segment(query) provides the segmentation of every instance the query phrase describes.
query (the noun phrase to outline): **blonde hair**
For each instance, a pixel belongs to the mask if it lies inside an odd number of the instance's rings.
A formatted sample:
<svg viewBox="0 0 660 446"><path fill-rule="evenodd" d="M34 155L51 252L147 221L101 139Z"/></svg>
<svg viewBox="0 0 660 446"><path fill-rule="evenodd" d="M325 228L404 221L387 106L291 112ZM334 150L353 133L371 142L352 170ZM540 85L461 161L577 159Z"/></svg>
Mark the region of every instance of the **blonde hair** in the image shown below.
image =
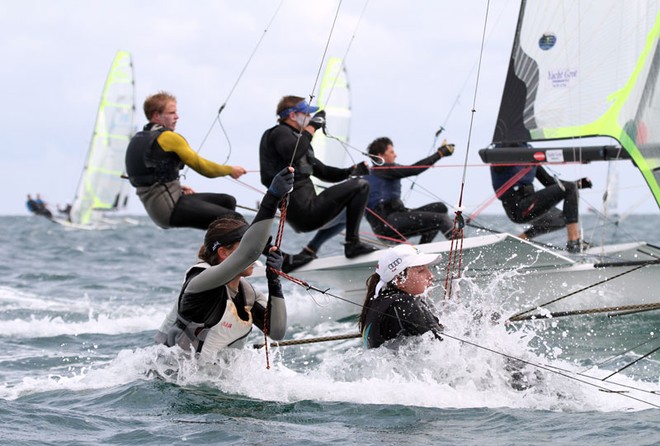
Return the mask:
<svg viewBox="0 0 660 446"><path fill-rule="evenodd" d="M175 96L165 91L160 91L157 93L149 96L145 99L144 103L143 108L146 118L150 121L155 113L162 113L169 102L177 102L177 101Z"/></svg>

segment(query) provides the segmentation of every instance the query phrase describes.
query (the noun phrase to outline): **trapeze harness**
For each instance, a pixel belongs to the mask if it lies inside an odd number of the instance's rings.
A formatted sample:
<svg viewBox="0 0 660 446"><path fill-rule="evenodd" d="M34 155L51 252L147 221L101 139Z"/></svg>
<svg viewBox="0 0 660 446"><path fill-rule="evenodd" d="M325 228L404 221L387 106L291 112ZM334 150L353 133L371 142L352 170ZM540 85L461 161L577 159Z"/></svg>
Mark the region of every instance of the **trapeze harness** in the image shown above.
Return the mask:
<svg viewBox="0 0 660 446"><path fill-rule="evenodd" d="M238 292L235 293L226 285L195 294L194 298L195 302L205 302L204 307L213 306L209 308L203 308L207 318L202 322L195 322L184 318L181 314L182 299L186 294L186 287L192 279L210 266L205 262L192 266L186 274L186 280L179 297L178 304L179 310L174 324L167 333L166 345L170 347L177 345L185 350L200 353L205 345L213 352L225 347L242 348L253 327L253 317L251 311L255 304L263 299L264 308L267 302L263 295L257 292L247 280L240 278Z"/></svg>

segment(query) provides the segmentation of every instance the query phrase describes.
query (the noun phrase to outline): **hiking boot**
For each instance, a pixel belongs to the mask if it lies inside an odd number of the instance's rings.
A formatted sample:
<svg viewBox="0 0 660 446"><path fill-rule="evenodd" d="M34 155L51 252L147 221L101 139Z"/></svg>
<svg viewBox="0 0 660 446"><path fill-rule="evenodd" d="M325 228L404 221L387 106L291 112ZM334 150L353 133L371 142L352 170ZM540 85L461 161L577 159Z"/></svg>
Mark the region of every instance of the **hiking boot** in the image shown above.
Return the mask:
<svg viewBox="0 0 660 446"><path fill-rule="evenodd" d="M345 257L349 258L354 258L363 255L371 253L379 249L369 244L364 243L359 240L346 242L344 247Z"/></svg>
<svg viewBox="0 0 660 446"><path fill-rule="evenodd" d="M590 243L581 239L576 240L569 240L567 243L566 248L569 253L579 253L583 252L588 249L591 245Z"/></svg>
<svg viewBox="0 0 660 446"><path fill-rule="evenodd" d="M314 254L305 249L303 249L300 253L296 254L291 254L283 253L283 259L282 270L284 273L288 273L309 263L318 257Z"/></svg>

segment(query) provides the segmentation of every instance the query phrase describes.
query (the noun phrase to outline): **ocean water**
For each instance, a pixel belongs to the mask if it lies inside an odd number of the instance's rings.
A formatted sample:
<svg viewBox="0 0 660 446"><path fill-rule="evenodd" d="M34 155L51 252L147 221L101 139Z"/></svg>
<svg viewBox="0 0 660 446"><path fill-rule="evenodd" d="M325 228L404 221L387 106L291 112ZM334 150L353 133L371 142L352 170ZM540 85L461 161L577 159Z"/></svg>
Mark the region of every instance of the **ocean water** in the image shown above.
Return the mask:
<svg viewBox="0 0 660 446"><path fill-rule="evenodd" d="M0 392L0 443L15 445L195 445L236 444L272 445L383 444L446 445L611 444L660 445L660 351L607 379L603 378L660 346L660 311L610 318L601 314L512 326L491 323L469 299L439 309L448 334L442 343L425 336L394 351L385 349L363 350L358 338L267 349L228 350L215 364L202 364L153 343L152 335L177 297L185 269L193 262L204 233L193 229L159 230L146 217L137 217L112 229L93 231L71 230L37 217L0 217ZM334 299L287 283L285 287L290 325L286 339L299 339L357 332L356 317L336 317ZM660 216L631 216L617 226L608 224L606 237L618 241L641 239L660 245ZM283 248L292 252L298 250L308 236L285 232ZM517 231L505 218L485 216L481 219L489 228ZM342 252L339 238L323 247L323 255ZM585 233L593 242L599 237L585 217ZM562 243L563 234L553 234L544 241ZM263 342L262 334L254 332L250 344Z"/></svg>

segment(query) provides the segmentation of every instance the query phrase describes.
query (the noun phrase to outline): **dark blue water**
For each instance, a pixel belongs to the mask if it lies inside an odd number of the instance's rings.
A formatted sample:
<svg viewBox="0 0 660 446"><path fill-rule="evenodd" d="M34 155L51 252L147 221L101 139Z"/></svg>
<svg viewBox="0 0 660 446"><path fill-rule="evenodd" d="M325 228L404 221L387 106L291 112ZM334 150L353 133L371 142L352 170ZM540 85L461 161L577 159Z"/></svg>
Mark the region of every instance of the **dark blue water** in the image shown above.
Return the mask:
<svg viewBox="0 0 660 446"><path fill-rule="evenodd" d="M2 444L98 445L227 444L456 444L506 445L511 444L660 444L660 355L654 354L604 382L600 379L659 346L660 316L657 311L616 318L596 315L558 320L553 324L509 328L476 320L469 302L443 315L443 322L453 336L440 343L424 338L396 353L385 350L363 351L357 339L269 349L268 362L263 349L228 351L217 364L198 364L152 343L152 335L177 297L184 270L193 262L202 238L201 230L159 230L145 218L104 231L70 230L37 217L0 217L0 325L0 436ZM355 318L334 312L335 301L286 284L290 339L356 332ZM607 237L622 241L641 239L660 244L660 217L629 218L623 227L609 227ZM515 388L504 354L527 362L519 366L527 388ZM294 252L307 237L286 232L284 248ZM482 217L491 228L517 229L502 217ZM342 252L338 239L324 247L325 254ZM605 393L602 388L623 390L627 393ZM546 240L561 242L563 234ZM264 341L254 333L252 343Z"/></svg>

